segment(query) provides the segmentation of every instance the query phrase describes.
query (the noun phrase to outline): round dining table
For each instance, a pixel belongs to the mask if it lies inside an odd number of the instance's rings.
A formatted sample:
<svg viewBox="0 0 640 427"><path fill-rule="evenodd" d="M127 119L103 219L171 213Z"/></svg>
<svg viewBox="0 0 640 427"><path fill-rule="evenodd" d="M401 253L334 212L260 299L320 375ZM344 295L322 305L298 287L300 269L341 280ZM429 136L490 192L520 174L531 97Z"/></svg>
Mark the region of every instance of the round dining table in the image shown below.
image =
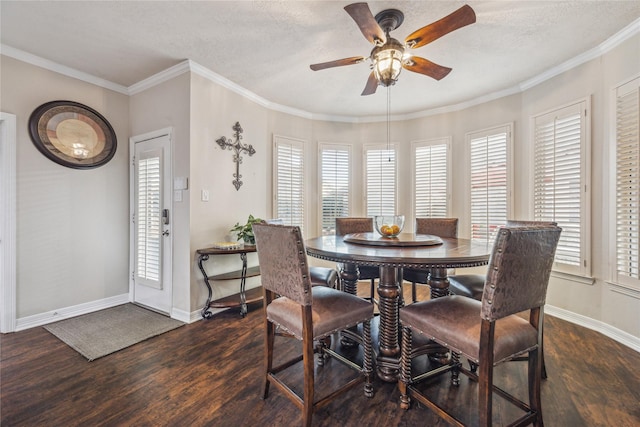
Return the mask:
<svg viewBox="0 0 640 427"><path fill-rule="evenodd" d="M376 361L378 375L383 381L396 382L399 372L400 341L399 330L400 286L402 282L402 268L425 269L429 271L429 284L432 298L448 295L447 269L479 266L488 264L492 244L457 238L441 238L437 236L408 233L402 233L393 238L386 238L375 232L349 234L342 236L323 236L309 239L305 241L308 256L344 264L340 272L343 290L353 294L357 293L358 266L378 266L380 270L380 277L377 288L379 315L378 353Z"/></svg>

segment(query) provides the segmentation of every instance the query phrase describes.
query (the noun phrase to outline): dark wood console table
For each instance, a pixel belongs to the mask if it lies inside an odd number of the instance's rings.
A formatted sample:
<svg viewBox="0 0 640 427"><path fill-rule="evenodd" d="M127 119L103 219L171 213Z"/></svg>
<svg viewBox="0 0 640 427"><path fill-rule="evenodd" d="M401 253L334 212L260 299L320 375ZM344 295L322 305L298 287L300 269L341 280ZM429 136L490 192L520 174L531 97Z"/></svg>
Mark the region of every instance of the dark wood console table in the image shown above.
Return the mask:
<svg viewBox="0 0 640 427"><path fill-rule="evenodd" d="M247 277L252 277L260 275L259 266L247 268L247 253L256 252L256 245L245 245L244 247L231 249L210 248L199 249L195 252L199 255L198 260L198 265L203 276L208 292L208 297L201 313L203 318L211 318L214 314L208 309L212 308L240 307L240 313L243 318L247 313L247 304L253 303L262 299L262 293L253 292L249 296L245 290ZM232 255L239 254L242 261L242 268L239 270L210 276L206 271L203 264L211 255ZM240 290L239 299L235 298L231 299L227 298L212 301L212 289L210 281L217 280L231 280L233 279L240 279Z"/></svg>

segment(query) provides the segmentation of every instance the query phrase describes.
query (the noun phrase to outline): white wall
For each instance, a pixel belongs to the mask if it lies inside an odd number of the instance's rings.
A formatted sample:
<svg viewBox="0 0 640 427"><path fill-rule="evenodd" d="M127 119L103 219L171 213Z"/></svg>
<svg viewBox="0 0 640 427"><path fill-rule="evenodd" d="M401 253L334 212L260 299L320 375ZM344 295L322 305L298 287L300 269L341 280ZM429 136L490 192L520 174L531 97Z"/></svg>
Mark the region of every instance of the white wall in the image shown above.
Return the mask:
<svg viewBox="0 0 640 427"><path fill-rule="evenodd" d="M127 96L7 57L2 55L0 111L17 115L17 294L16 318L23 319L39 315L55 320L54 312L60 309L128 293L128 140L129 112ZM82 103L100 112L114 128L118 141L116 154L110 162L96 169L78 170L64 167L46 158L35 148L28 134L28 119L33 110L42 104L54 100L69 100Z"/></svg>

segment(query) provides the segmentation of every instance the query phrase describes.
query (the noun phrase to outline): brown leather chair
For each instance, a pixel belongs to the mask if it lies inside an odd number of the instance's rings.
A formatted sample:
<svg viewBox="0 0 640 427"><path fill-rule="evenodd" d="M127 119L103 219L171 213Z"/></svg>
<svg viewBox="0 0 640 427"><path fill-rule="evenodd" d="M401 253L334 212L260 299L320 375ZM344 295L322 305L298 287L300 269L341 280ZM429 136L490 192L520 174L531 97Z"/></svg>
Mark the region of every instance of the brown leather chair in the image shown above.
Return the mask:
<svg viewBox="0 0 640 427"><path fill-rule="evenodd" d="M492 425L492 398L494 390L527 413L510 425L543 425L540 391L541 375L541 361L539 357L539 348L542 338L543 313L548 282L561 229L557 226L535 227L503 227L498 232L490 259L482 301L456 295L452 295L412 304L400 309L400 319L403 333L399 387L401 395L400 406L408 410L412 398L427 406L451 424L464 424L424 395L414 385L420 380L451 371L453 383L457 385L458 372L462 372L478 382L478 414L472 418L482 427ZM413 377L411 369L412 344L413 334L420 334L428 337L451 351L451 359L446 369L436 369L432 375L422 375L418 378ZM493 366L528 352L528 405L493 384ZM460 353L480 367L478 375L463 368L459 360ZM528 321L516 314L529 309L530 315Z"/></svg>
<svg viewBox="0 0 640 427"><path fill-rule="evenodd" d="M373 218L365 217L339 217L335 219L336 229L336 235L343 236L347 234L372 232L374 231ZM358 272L358 280L370 280L370 295L369 299L373 302L375 301L375 280L380 278L379 268L372 266L357 266ZM346 289L343 282L343 290L349 293L356 294L358 289Z"/></svg>
<svg viewBox="0 0 640 427"><path fill-rule="evenodd" d="M261 271L261 278L264 296L265 330L265 346L263 399L268 397L269 387L271 382L302 409L303 425L310 426L314 410L328 403L335 397L364 382L364 393L366 397L373 397L373 353L370 326L374 306L358 297L326 286L312 287L304 243L299 227L268 224L253 225ZM360 375L320 400L315 397L314 376L314 352L320 352L319 365L324 365L324 355L332 356L356 370ZM363 363L361 367L339 355L324 345L325 338L336 332L355 327L362 323L362 336L352 331L348 331L351 337L363 345ZM274 345L277 326L302 342L302 355L273 367ZM304 376L303 397L296 393L284 381L280 373L300 361L303 362ZM320 343L314 348L314 341Z"/></svg>
<svg viewBox="0 0 640 427"><path fill-rule="evenodd" d="M310 266L309 269L312 286L326 286L331 287L337 289L339 288L339 279L337 271L333 268L317 266ZM271 219L264 221L268 224L273 224L284 225L284 221L281 219Z"/></svg>
<svg viewBox="0 0 640 427"><path fill-rule="evenodd" d="M459 275L451 275L448 277L449 281L449 293L455 295L460 295L480 301L482 298L485 282L485 275L477 274L463 274ZM557 222L535 221L513 220L508 220L506 225L514 227L521 226L547 226L551 225L556 226ZM544 358L543 346L541 342L540 353L540 357L542 361L542 378L545 379L547 378L546 364ZM478 368L472 364L472 371ZM526 360L526 358L521 358L518 360Z"/></svg>
<svg viewBox="0 0 640 427"><path fill-rule="evenodd" d="M434 235L443 238L453 238L457 237L458 223L458 218L416 218L415 234L425 234ZM416 303L416 283L424 284L428 284L429 273L429 269L421 269L405 268L403 271L403 279L412 283L412 302Z"/></svg>

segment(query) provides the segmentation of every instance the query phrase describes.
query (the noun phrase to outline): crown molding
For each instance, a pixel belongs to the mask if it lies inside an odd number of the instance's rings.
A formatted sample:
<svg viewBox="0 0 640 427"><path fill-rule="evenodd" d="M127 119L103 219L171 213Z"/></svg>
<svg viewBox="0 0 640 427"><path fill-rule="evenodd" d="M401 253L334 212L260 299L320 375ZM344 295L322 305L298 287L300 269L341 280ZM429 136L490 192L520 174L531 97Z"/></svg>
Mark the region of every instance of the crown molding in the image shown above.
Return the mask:
<svg viewBox="0 0 640 427"><path fill-rule="evenodd" d="M527 90L541 83L578 66L601 56L615 48L625 41L639 33L640 33L640 17L630 24L597 46L542 73L541 74L523 82L519 86L521 91Z"/></svg>
<svg viewBox="0 0 640 427"><path fill-rule="evenodd" d="M4 44L0 44L0 54L58 73L70 77L123 94L128 95L129 93L127 87L109 81L78 70L60 64L32 54L23 51Z"/></svg>
<svg viewBox="0 0 640 427"><path fill-rule="evenodd" d="M134 95L144 91L176 77L190 71L188 59L186 60L155 74L128 87L128 95Z"/></svg>

